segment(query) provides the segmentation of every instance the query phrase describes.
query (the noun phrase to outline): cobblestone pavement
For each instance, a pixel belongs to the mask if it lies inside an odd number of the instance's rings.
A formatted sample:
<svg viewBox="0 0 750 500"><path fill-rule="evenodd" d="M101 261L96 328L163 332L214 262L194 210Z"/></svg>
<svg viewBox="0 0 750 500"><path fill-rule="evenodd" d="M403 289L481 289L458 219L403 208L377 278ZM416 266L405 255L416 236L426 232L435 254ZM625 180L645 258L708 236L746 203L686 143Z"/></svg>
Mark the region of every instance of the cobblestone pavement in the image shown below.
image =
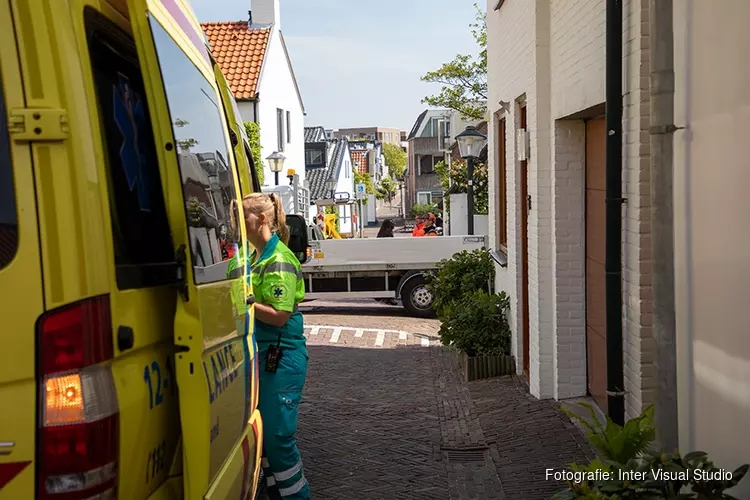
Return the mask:
<svg viewBox="0 0 750 500"><path fill-rule="evenodd" d="M304 314L310 355L308 378L300 410L298 443L314 500L493 499L524 500L548 499L561 485L545 480L545 468L557 468L593 456L584 438L552 402L534 400L515 376L467 383L460 376L457 359L453 352L437 345L438 321L388 315L395 309L369 304L339 304L337 309Z"/></svg>

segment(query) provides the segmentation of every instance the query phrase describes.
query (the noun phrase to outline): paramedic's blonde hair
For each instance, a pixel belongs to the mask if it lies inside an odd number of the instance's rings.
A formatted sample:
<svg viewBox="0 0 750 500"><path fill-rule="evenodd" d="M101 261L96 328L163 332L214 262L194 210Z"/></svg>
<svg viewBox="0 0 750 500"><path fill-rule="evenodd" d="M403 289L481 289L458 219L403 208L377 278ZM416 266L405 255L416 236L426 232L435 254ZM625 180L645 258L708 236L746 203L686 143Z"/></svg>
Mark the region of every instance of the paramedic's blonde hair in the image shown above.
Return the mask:
<svg viewBox="0 0 750 500"><path fill-rule="evenodd" d="M264 213L269 223L270 230L276 233L284 244L288 244L290 235L289 230L286 224L286 215L282 207L280 196L274 194L252 193L242 198L243 212L247 213L251 212L257 216ZM234 217L234 211L231 216Z"/></svg>

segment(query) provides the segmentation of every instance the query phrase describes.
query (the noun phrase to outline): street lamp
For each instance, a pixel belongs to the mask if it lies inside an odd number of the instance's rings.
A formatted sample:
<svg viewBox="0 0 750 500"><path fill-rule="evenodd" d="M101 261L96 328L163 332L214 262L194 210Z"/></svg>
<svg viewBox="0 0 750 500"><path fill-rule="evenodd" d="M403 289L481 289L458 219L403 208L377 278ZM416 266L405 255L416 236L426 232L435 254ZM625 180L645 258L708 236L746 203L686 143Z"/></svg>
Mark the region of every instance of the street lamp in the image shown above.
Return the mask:
<svg viewBox="0 0 750 500"><path fill-rule="evenodd" d="M278 186L279 184L279 174L283 169L284 162L286 158L282 154L278 152L273 152L270 156L266 158L269 164L270 170L274 173L275 177L275 185Z"/></svg>
<svg viewBox="0 0 750 500"><path fill-rule="evenodd" d="M468 221L468 235L474 235L474 213L473 185L474 163L476 159L478 159L481 152L487 144L487 137L476 129L474 126L467 126L466 129L455 138L458 144L460 155L467 163L467 189Z"/></svg>
<svg viewBox="0 0 750 500"><path fill-rule="evenodd" d="M326 186L328 190L331 194L332 201L335 197L335 190L338 184L338 180L336 179L328 179L326 182Z"/></svg>

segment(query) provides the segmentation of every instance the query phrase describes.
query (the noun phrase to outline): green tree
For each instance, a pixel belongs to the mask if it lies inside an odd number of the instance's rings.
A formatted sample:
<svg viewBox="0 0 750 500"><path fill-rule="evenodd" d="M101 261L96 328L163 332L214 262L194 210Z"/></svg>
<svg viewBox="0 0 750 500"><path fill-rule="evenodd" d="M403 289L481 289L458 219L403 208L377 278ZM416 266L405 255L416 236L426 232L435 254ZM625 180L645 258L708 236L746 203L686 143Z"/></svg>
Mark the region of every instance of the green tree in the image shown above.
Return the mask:
<svg viewBox="0 0 750 500"><path fill-rule="evenodd" d="M456 162L452 162L450 167L446 166L444 162L441 161L435 164L435 170L441 182L442 189L446 193L467 193L468 188L467 169L466 162L462 161ZM475 162L473 181L473 187L474 207L475 215L488 215L488 170L487 165L482 162ZM449 199L446 195L446 208L448 208Z"/></svg>
<svg viewBox="0 0 750 500"><path fill-rule="evenodd" d="M184 139L180 139L176 140L176 142L179 147L181 151L188 151L193 147L199 144L199 143L200 142L193 138L188 138Z"/></svg>
<svg viewBox="0 0 750 500"><path fill-rule="evenodd" d="M254 122L244 122L245 130L247 135L253 162L255 166L260 183L262 185L264 181L264 171L263 162L261 156L260 133L259 124Z"/></svg>
<svg viewBox="0 0 750 500"><path fill-rule="evenodd" d="M402 180L405 172L407 161L407 156L401 147L389 143L383 144L383 154L385 159L385 163L388 168L390 177L396 180Z"/></svg>
<svg viewBox="0 0 750 500"><path fill-rule="evenodd" d="M425 215L431 212L435 213L439 210L437 210L436 204L430 203L417 203L412 206L410 213L412 217L416 218L416 217Z"/></svg>
<svg viewBox="0 0 750 500"><path fill-rule="evenodd" d="M450 62L444 64L438 70L429 72L420 79L425 82L442 84L442 89L438 94L426 97L421 101L432 106L452 109L460 112L464 119L477 120L483 120L486 114L487 86L487 44L486 15L475 2L476 15L475 23L471 24L472 33L480 49L479 55L476 59L469 55L458 55Z"/></svg>
<svg viewBox="0 0 750 500"><path fill-rule="evenodd" d="M384 177L379 183L376 190L376 198L379 200L388 200L389 204L392 202L392 197L397 193L397 187L396 183L392 178L388 177Z"/></svg>
<svg viewBox="0 0 750 500"><path fill-rule="evenodd" d="M183 139L177 139L176 143L180 150L189 152L190 148L192 148L200 143L194 138L185 138ZM174 122L175 127L181 128L191 123L186 120L179 118L177 118Z"/></svg>

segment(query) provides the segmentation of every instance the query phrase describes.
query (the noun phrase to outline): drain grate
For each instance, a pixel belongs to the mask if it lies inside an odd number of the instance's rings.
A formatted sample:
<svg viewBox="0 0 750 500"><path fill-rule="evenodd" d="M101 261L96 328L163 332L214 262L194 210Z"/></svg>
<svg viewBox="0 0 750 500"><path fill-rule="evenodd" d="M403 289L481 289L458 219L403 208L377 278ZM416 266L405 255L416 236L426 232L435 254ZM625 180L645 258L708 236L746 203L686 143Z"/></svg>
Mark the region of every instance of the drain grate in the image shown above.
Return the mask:
<svg viewBox="0 0 750 500"><path fill-rule="evenodd" d="M486 462L488 448L474 448L470 449L443 449L443 452L446 462L451 463L461 463Z"/></svg>

